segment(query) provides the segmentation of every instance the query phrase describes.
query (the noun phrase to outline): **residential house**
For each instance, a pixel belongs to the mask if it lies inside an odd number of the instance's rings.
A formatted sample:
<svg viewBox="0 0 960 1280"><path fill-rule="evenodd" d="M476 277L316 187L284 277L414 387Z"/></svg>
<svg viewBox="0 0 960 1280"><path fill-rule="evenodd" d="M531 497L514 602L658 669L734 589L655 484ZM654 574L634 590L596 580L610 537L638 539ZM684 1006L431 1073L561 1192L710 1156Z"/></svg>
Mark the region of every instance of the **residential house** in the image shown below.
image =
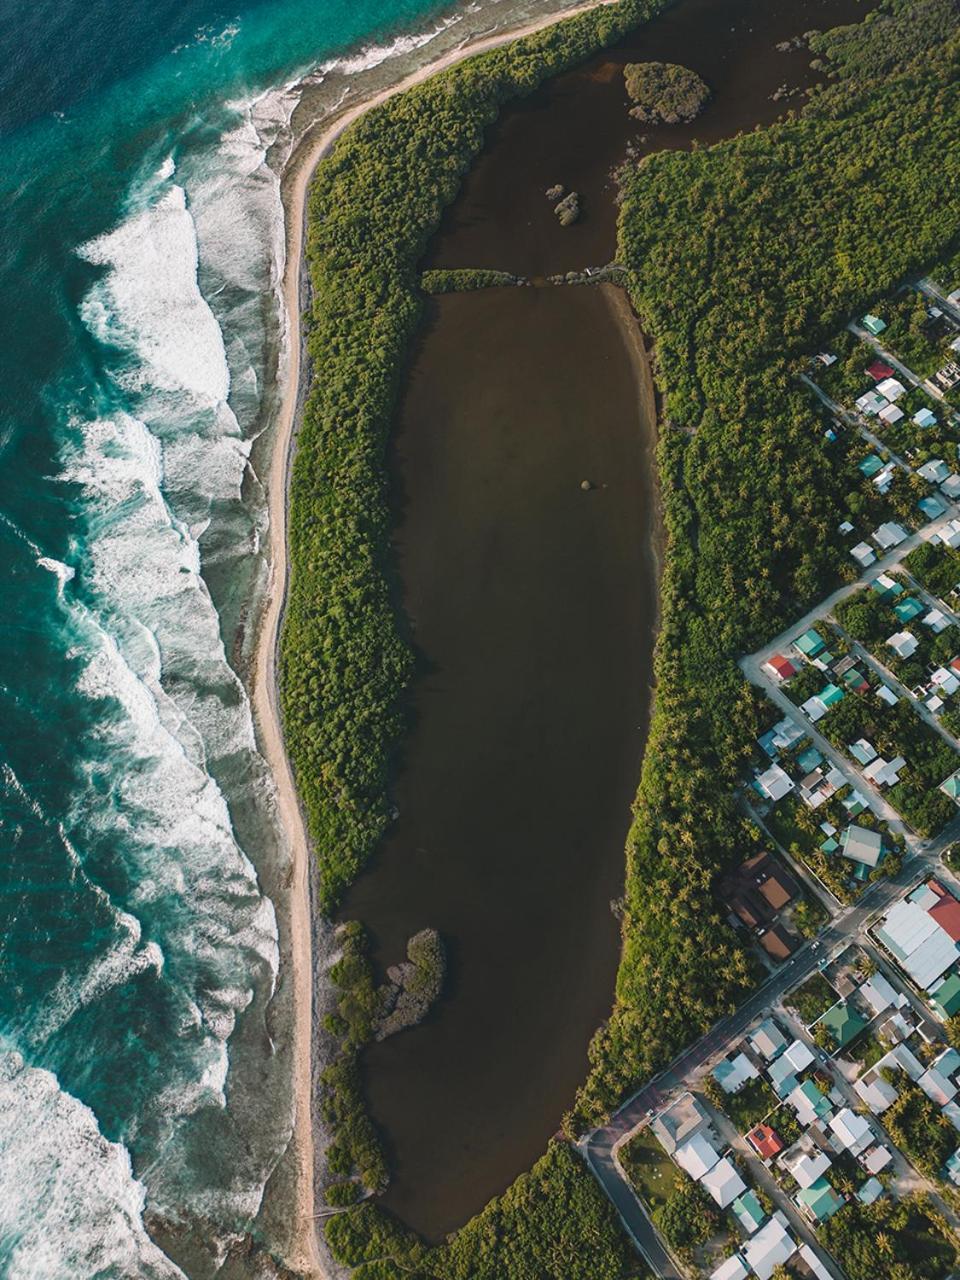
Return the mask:
<svg viewBox="0 0 960 1280"><path fill-rule="evenodd" d="M780 682L785 682L797 674L798 669L790 660L779 654L775 654L763 665L763 669L770 674Z"/></svg>
<svg viewBox="0 0 960 1280"><path fill-rule="evenodd" d="M875 1017L891 1007L899 1007L902 999L884 975L878 971L872 974L858 989L860 995L866 1002Z"/></svg>
<svg viewBox="0 0 960 1280"><path fill-rule="evenodd" d="M880 683L876 689L876 696L889 705L895 705L899 700L899 695L893 690L884 684Z"/></svg>
<svg viewBox="0 0 960 1280"><path fill-rule="evenodd" d="M829 1034L835 1046L836 1051L842 1050L855 1040L866 1028L868 1024L852 1004L840 1001L824 1013L816 1025L825 1029Z"/></svg>
<svg viewBox="0 0 960 1280"><path fill-rule="evenodd" d="M916 1083L923 1074L925 1069L923 1065L905 1044L897 1044L882 1058L875 1065L873 1069L880 1073L885 1069L895 1070L900 1068L912 1082Z"/></svg>
<svg viewBox="0 0 960 1280"><path fill-rule="evenodd" d="M907 388L896 378L891 376L878 383L876 387L877 393L889 401L894 402L904 396L907 392Z"/></svg>
<svg viewBox="0 0 960 1280"><path fill-rule="evenodd" d="M960 496L960 474L952 473L947 479L943 481L940 487L943 494L952 502L956 501Z"/></svg>
<svg viewBox="0 0 960 1280"><path fill-rule="evenodd" d="M704 1132L698 1132L675 1150L672 1156L677 1163L694 1181L699 1181L720 1159L720 1155Z"/></svg>
<svg viewBox="0 0 960 1280"><path fill-rule="evenodd" d="M931 685L937 689L939 693L945 696L952 696L960 687L960 681L952 670L940 666L933 672L930 679Z"/></svg>
<svg viewBox="0 0 960 1280"><path fill-rule="evenodd" d="M805 1136L782 1157L781 1164L790 1173L801 1188L809 1187L819 1180L833 1164L830 1157Z"/></svg>
<svg viewBox="0 0 960 1280"><path fill-rule="evenodd" d="M931 484L938 484L945 480L950 473L950 469L944 460L937 458L929 461L917 468L917 475Z"/></svg>
<svg viewBox="0 0 960 1280"><path fill-rule="evenodd" d="M805 1265L811 1280L834 1280L833 1275L819 1258L810 1245L804 1243L800 1245L799 1256Z"/></svg>
<svg viewBox="0 0 960 1280"><path fill-rule="evenodd" d="M894 650L901 659L908 659L916 652L919 643L916 637L907 631L901 631L887 638L886 644Z"/></svg>
<svg viewBox="0 0 960 1280"><path fill-rule="evenodd" d="M876 561L876 554L867 542L862 541L850 549L850 554L863 568L867 568Z"/></svg>
<svg viewBox="0 0 960 1280"><path fill-rule="evenodd" d="M860 1155L860 1162L869 1173L876 1175L892 1164L892 1153L888 1147L878 1143Z"/></svg>
<svg viewBox="0 0 960 1280"><path fill-rule="evenodd" d="M871 453L858 464L858 468L866 478L871 478L875 475L883 468L884 464L882 458L875 453ZM858 408L861 403L858 401ZM872 396L874 393L868 393Z"/></svg>
<svg viewBox="0 0 960 1280"><path fill-rule="evenodd" d="M872 1204L884 1194L884 1188L882 1183L876 1176L871 1176L863 1185L857 1193L857 1197L863 1204L868 1205Z"/></svg>
<svg viewBox="0 0 960 1280"><path fill-rule="evenodd" d="M761 1227L767 1216L753 1190L747 1190L733 1201L731 1208L745 1234L749 1236Z"/></svg>
<svg viewBox="0 0 960 1280"><path fill-rule="evenodd" d="M868 740L861 738L854 743L848 744L848 750L851 755L859 764L864 766L868 764L877 757L877 753L876 749Z"/></svg>
<svg viewBox="0 0 960 1280"><path fill-rule="evenodd" d="M946 509L946 505L941 499L934 495L930 495L920 499L917 504L919 509L929 522L930 521L937 519L945 513Z"/></svg>
<svg viewBox="0 0 960 1280"><path fill-rule="evenodd" d="M922 619L922 624L926 626L935 634L939 634L950 626L950 621L944 613L938 608L931 608Z"/></svg>
<svg viewBox="0 0 960 1280"><path fill-rule="evenodd" d="M874 1140L871 1128L865 1118L849 1108L842 1108L828 1123L838 1150L846 1150L852 1155L857 1156L873 1144Z"/></svg>
<svg viewBox="0 0 960 1280"><path fill-rule="evenodd" d="M779 1211L769 1219L767 1223L748 1240L743 1248L742 1253L749 1267L760 1280L770 1280L777 1267L786 1263L797 1250L797 1246L787 1229L787 1221L784 1214Z"/></svg>
<svg viewBox="0 0 960 1280"><path fill-rule="evenodd" d="M702 1186L711 1196L721 1209L725 1209L742 1194L747 1191L746 1185L733 1163L727 1156L717 1162L700 1180Z"/></svg>
<svg viewBox="0 0 960 1280"><path fill-rule="evenodd" d="M757 778L757 783L762 793L774 802L780 800L794 788L794 783L780 765L774 764Z"/></svg>
<svg viewBox="0 0 960 1280"><path fill-rule="evenodd" d="M891 907L875 930L875 935L920 988L931 991L960 957L960 903L935 880L930 879Z"/></svg>
<svg viewBox="0 0 960 1280"><path fill-rule="evenodd" d="M918 412L913 415L912 420L915 425L922 428L930 428L937 425L937 418L928 407L923 407Z"/></svg>
<svg viewBox="0 0 960 1280"><path fill-rule="evenodd" d="M955 969L938 985L934 987L930 994L930 1003L934 1009L944 1021L960 1013L960 975Z"/></svg>
<svg viewBox="0 0 960 1280"><path fill-rule="evenodd" d="M960 547L960 520L954 518L941 528L936 536L939 541L953 549Z"/></svg>
<svg viewBox="0 0 960 1280"><path fill-rule="evenodd" d="M916 1082L926 1095L939 1106L943 1107L954 1099L958 1092L958 1088L955 1082L947 1077L935 1067L930 1066Z"/></svg>
<svg viewBox="0 0 960 1280"><path fill-rule="evenodd" d="M883 1076L875 1067L863 1073L861 1077L854 1082L854 1090L872 1112L877 1115L883 1114L896 1100L899 1095L897 1091Z"/></svg>
<svg viewBox="0 0 960 1280"><path fill-rule="evenodd" d="M908 537L907 532L897 522L889 521L880 525L871 536L880 548L885 551L889 550L898 545Z"/></svg>
<svg viewBox="0 0 960 1280"><path fill-rule="evenodd" d="M960 1147L948 1159L944 1167L944 1171L951 1182L960 1187Z"/></svg>
<svg viewBox="0 0 960 1280"><path fill-rule="evenodd" d="M886 404L879 412L877 417L887 425L894 425L905 417L904 411L894 404Z"/></svg>
<svg viewBox="0 0 960 1280"><path fill-rule="evenodd" d="M881 360L877 359L868 366L865 371L868 376L872 378L875 383L881 382L887 378L892 377L894 373L894 369Z"/></svg>
<svg viewBox="0 0 960 1280"><path fill-rule="evenodd" d="M893 610L901 623L907 624L926 611L926 606L915 597L909 596L900 600L893 606Z"/></svg>
<svg viewBox="0 0 960 1280"><path fill-rule="evenodd" d="M756 1079L759 1075L758 1069L745 1053L741 1052L734 1056L724 1058L711 1073L726 1094L733 1095L740 1091L749 1080Z"/></svg>
<svg viewBox="0 0 960 1280"><path fill-rule="evenodd" d="M718 1266L711 1274L710 1280L746 1280L749 1276L749 1268L739 1254L734 1254Z"/></svg>
<svg viewBox="0 0 960 1280"><path fill-rule="evenodd" d="M863 777L878 787L887 787L895 785L899 780L899 773L906 765L905 757L899 756L888 762L879 756L863 769Z"/></svg>
<svg viewBox="0 0 960 1280"><path fill-rule="evenodd" d="M862 317L862 325L872 336L877 336L883 332L886 328L886 322L872 313L868 313Z"/></svg>
<svg viewBox="0 0 960 1280"><path fill-rule="evenodd" d="M826 1120L835 1108L830 1097L820 1092L816 1084L808 1079L801 1084L797 1084L784 1100L795 1110L799 1124L805 1128L820 1120Z"/></svg>
<svg viewBox="0 0 960 1280"><path fill-rule="evenodd" d="M802 655L809 659L814 657L826 647L823 639L815 629L810 628L793 642L795 646Z"/></svg>
<svg viewBox="0 0 960 1280"><path fill-rule="evenodd" d="M749 1045L767 1062L773 1061L787 1046L787 1041L777 1024L772 1018L765 1018L748 1037Z"/></svg>
<svg viewBox="0 0 960 1280"><path fill-rule="evenodd" d="M876 390L872 389L859 397L855 402L856 408L866 416L877 416L881 410L887 406L889 402Z"/></svg>
<svg viewBox="0 0 960 1280"><path fill-rule="evenodd" d="M709 1127L709 1117L702 1105L691 1093L685 1092L657 1115L650 1124L656 1137L666 1152L671 1155L682 1145L697 1133Z"/></svg>
<svg viewBox="0 0 960 1280"><path fill-rule="evenodd" d="M942 782L939 787L940 790L956 803L960 804L960 771L957 771Z"/></svg>
<svg viewBox="0 0 960 1280"><path fill-rule="evenodd" d="M872 868L877 866L881 860L883 851L882 837L880 833L852 823L843 833L840 843L840 851L846 858Z"/></svg>
<svg viewBox="0 0 960 1280"><path fill-rule="evenodd" d="M829 1218L843 1206L844 1201L825 1178L821 1178L813 1184L799 1191L794 1200L801 1210L813 1223L818 1225Z"/></svg>
<svg viewBox="0 0 960 1280"><path fill-rule="evenodd" d="M760 1123L747 1133L746 1138L748 1143L764 1161L772 1159L783 1150L784 1144L774 1129L768 1124Z"/></svg>

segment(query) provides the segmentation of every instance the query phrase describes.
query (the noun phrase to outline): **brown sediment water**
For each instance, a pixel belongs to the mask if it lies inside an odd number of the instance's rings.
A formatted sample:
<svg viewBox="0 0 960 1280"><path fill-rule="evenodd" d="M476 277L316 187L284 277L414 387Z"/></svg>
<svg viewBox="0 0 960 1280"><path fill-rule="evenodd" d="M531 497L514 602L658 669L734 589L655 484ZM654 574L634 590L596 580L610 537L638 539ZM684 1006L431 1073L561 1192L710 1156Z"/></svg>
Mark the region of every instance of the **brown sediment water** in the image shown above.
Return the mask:
<svg viewBox="0 0 960 1280"><path fill-rule="evenodd" d="M656 423L649 371L625 301L611 286L482 290L433 300L414 356L394 441L395 546L400 589L422 668L413 692L413 721L394 788L401 818L344 906L371 929L380 964L399 961L408 935L427 925L439 929L449 947L450 973L444 997L423 1026L375 1046L363 1058L371 1113L386 1138L394 1174L385 1205L432 1240L457 1227L540 1155L587 1071L586 1044L611 1006L620 935L609 903L622 892L624 846L649 714L656 607L658 525L653 450ZM627 153L711 142L773 119L790 104L769 99L780 84L809 85L808 53L775 51L774 45L804 31L857 19L871 6L855 0L682 0L659 20L505 112L428 253L428 265L502 268L533 277L608 262L614 257L616 212L611 172ZM684 63L704 75L715 96L692 126L644 127L628 118L621 66L644 57ZM556 181L581 192L585 217L573 228L560 229L543 192Z"/></svg>

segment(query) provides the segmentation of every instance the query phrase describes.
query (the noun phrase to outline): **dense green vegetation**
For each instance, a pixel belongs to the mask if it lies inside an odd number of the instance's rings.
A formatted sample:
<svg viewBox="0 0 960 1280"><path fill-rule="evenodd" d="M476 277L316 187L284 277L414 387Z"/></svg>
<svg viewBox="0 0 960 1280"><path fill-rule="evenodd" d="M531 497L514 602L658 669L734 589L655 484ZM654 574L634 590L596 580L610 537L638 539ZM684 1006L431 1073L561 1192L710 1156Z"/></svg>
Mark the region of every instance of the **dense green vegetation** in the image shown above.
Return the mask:
<svg viewBox="0 0 960 1280"><path fill-rule="evenodd" d="M534 90L546 77L569 67L663 6L666 0L622 0L619 4L575 17L453 67L361 116L318 167L309 196L306 252L312 288L312 308L306 320L312 377L292 469L290 495L290 583L280 653L281 697L288 748L319 857L320 906L330 910L370 855L388 822L387 778L390 755L402 724L401 698L412 671L412 657L400 634L386 575L388 518L385 500L384 450L406 356L422 311L415 266L503 101Z"/></svg>
<svg viewBox="0 0 960 1280"><path fill-rule="evenodd" d="M849 1280L877 1280L881 1276L889 1280L942 1280L950 1274L955 1264L956 1252L946 1224L930 1203L919 1196L897 1202L884 1198L867 1207L853 1199L819 1228L818 1234L825 1247L837 1258Z"/></svg>
<svg viewBox="0 0 960 1280"><path fill-rule="evenodd" d="M673 1190L665 1202L653 1211L653 1221L668 1243L682 1255L687 1255L693 1247L710 1239L721 1227L723 1221L717 1206L701 1186L685 1174L680 1174L675 1179Z"/></svg>
<svg viewBox="0 0 960 1280"><path fill-rule="evenodd" d="M357 1280L619 1280L645 1274L625 1239L614 1210L584 1166L565 1144L553 1142L539 1162L445 1244L431 1249L371 1203L327 1220L326 1236L337 1260L355 1267Z"/></svg>
<svg viewBox="0 0 960 1280"><path fill-rule="evenodd" d="M632 301L655 342L665 413L658 456L668 541L661 596L661 633L656 657L657 701L629 845L623 955L614 1014L592 1045L593 1072L579 1099L574 1123L590 1123L738 999L744 971L712 909L711 883L734 853L733 818L726 798L751 750L756 721L734 662L803 613L851 571L835 529L845 509L846 477L833 469L821 434L811 430L812 406L793 375L845 322L948 252L960 226L960 154L952 142L960 117L957 35L928 47L922 27L914 44L909 23L895 51L900 66L921 51L919 62L902 73L875 75L873 53L846 42L839 81L818 92L801 116L707 149L659 155L623 170L618 260L626 266Z"/></svg>
<svg viewBox="0 0 960 1280"><path fill-rule="evenodd" d="M921 1171L935 1181L942 1181L944 1163L957 1147L957 1133L939 1106L900 1073L893 1082L900 1096L883 1115L883 1123L896 1143Z"/></svg>
<svg viewBox="0 0 960 1280"><path fill-rule="evenodd" d="M517 277L507 272L481 269L431 269L423 272L421 276L421 287L427 294L437 294L516 285L518 281Z"/></svg>
<svg viewBox="0 0 960 1280"><path fill-rule="evenodd" d="M630 114L644 123L676 123L692 121L700 112L710 97L710 89L694 71L676 64L652 61L641 63L628 63L624 68L624 79L629 98L635 104Z"/></svg>
<svg viewBox="0 0 960 1280"><path fill-rule="evenodd" d="M923 543L909 554L905 559L904 564L911 574L931 593L947 600L960 585L960 554L957 550L943 545L935 546L930 543Z"/></svg>
<svg viewBox="0 0 960 1280"><path fill-rule="evenodd" d="M625 264L632 299L655 341L666 413L658 455L668 536L656 670L659 692L628 849L624 949L614 1013L591 1046L592 1071L571 1121L580 1126L602 1117L623 1094L739 1002L753 970L713 895L714 882L739 856L741 823L732 794L757 734L756 708L735 659L777 631L853 569L835 531L851 487L851 467L836 466L808 392L793 377L799 362L855 313L948 250L960 224L958 43L954 37L927 48L915 69L876 76L868 52L819 50L850 77L820 93L802 117L709 149L661 155L624 172L618 260ZM423 304L415 265L499 108L663 6L664 0L624 0L453 68L370 112L346 133L319 169L310 198L307 253L314 295L306 326L313 376L291 481L291 583L281 648L281 692L288 745L320 860L320 905L329 910L369 856L388 822L387 773L413 663L398 626L388 582L384 449L402 372ZM365 1280L605 1279L629 1274L630 1258L612 1210L569 1148L555 1144L533 1169L444 1246L430 1250L369 1204L337 1216L326 1227L334 1252ZM348 1048L329 1077L323 1115L339 1128L336 1176L382 1186L382 1160L363 1124L353 1043L365 1026L368 989L358 976L336 1025ZM908 26L896 50L901 61L917 51Z"/></svg>

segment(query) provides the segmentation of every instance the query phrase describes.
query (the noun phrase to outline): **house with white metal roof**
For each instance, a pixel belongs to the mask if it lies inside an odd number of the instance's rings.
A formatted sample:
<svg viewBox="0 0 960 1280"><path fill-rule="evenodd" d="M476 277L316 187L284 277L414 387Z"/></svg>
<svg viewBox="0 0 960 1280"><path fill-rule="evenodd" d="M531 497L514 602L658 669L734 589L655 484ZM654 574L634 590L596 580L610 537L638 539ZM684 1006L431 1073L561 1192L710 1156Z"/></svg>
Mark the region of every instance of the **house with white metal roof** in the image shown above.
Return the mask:
<svg viewBox="0 0 960 1280"><path fill-rule="evenodd" d="M674 1152L674 1159L691 1178L698 1182L720 1159L720 1155L704 1133L697 1133Z"/></svg>
<svg viewBox="0 0 960 1280"><path fill-rule="evenodd" d="M872 1131L864 1117L848 1108L844 1108L829 1120L829 1126L839 1147L855 1156L874 1143Z"/></svg>
<svg viewBox="0 0 960 1280"><path fill-rule="evenodd" d="M769 1280L777 1267L787 1262L797 1250L797 1245L786 1228L786 1219L782 1212L777 1212L746 1244L742 1252L750 1268L760 1280Z"/></svg>
<svg viewBox="0 0 960 1280"><path fill-rule="evenodd" d="M711 1196L720 1208L724 1209L748 1189L746 1185L730 1158L725 1156L715 1164L700 1180L703 1187Z"/></svg>

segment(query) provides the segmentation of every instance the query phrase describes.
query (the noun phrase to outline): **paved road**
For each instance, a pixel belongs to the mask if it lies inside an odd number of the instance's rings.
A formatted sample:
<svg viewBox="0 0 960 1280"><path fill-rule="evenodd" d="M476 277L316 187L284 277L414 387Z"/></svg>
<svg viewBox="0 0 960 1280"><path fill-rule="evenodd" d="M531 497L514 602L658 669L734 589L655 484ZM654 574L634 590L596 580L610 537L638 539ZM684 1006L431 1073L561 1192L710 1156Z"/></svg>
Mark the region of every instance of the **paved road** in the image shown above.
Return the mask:
<svg viewBox="0 0 960 1280"><path fill-rule="evenodd" d="M635 1094L611 1118L609 1123L587 1135L578 1145L589 1166L655 1273L671 1280L678 1280L678 1270L664 1249L653 1226L614 1159L614 1148L646 1122L676 1089L693 1086L729 1043L742 1037L754 1021L782 1002L785 995L842 951L917 880L934 873L951 881L960 893L960 885L938 862L943 850L960 838L960 815L936 840L922 842L917 853L907 859L898 876L875 882L857 902L839 913L814 941L804 945L777 973L756 989L741 1007L720 1021Z"/></svg>
<svg viewBox="0 0 960 1280"><path fill-rule="evenodd" d="M877 338L857 323L851 322L847 327L858 339L871 346L880 359L890 366L912 386L921 388L933 398L942 402L944 398L942 390L929 379L918 377L913 370L883 346Z"/></svg>
<svg viewBox="0 0 960 1280"><path fill-rule="evenodd" d="M847 633L834 618L833 625L849 646L852 654L873 671L902 698L906 699L912 706L917 715L954 750L960 753L960 743L928 708L925 702L915 696L912 690L906 686L878 659Z"/></svg>
<svg viewBox="0 0 960 1280"><path fill-rule="evenodd" d="M805 374L801 374L800 379L830 411L834 416L844 421L850 428L858 433L877 450L886 455L908 474L912 472L911 466L868 427L864 418L849 411L833 399L814 381Z"/></svg>
<svg viewBox="0 0 960 1280"><path fill-rule="evenodd" d="M648 1120L676 1089L693 1086L720 1052L746 1032L752 1023L781 1002L786 993L812 975L825 961L840 953L917 880L933 872L952 881L960 894L960 885L938 860L945 849L960 839L960 813L936 839L921 839L907 827L883 796L828 742L762 670L763 663L855 591L898 564L912 550L960 513L960 506L952 503L946 514L921 529L872 566L855 582L839 589L756 654L746 656L739 662L746 675L802 726L823 753L871 803L892 829L904 833L908 851L899 875L873 883L856 903L838 912L815 941L805 944L736 1010L718 1022L620 1107L607 1124L587 1135L577 1146L615 1207L630 1234L655 1273L670 1280L679 1280L680 1274L614 1158L616 1147Z"/></svg>

